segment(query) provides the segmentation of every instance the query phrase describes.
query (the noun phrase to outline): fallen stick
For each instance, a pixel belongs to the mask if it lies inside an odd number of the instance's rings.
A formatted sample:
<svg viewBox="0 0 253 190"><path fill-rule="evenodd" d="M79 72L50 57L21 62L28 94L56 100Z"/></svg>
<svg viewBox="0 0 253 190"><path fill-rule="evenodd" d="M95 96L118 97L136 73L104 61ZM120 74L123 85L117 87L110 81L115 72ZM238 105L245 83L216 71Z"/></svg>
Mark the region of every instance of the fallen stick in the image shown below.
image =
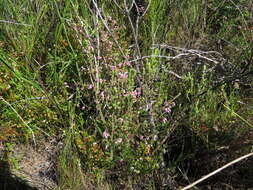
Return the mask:
<svg viewBox="0 0 253 190"><path fill-rule="evenodd" d="M186 190L191 188L201 182L218 173L228 167L238 162L251 156L253 156L253 152L251 153L250 153L241 157L238 158L232 161L220 168L212 172L198 180L183 188L180 190Z"/></svg>

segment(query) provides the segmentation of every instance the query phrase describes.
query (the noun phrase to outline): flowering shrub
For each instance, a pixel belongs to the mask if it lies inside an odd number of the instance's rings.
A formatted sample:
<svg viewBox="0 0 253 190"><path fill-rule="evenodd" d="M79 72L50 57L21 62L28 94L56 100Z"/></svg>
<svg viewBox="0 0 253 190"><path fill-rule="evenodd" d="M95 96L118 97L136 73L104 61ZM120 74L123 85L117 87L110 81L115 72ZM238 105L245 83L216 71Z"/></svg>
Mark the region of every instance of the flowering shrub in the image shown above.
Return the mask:
<svg viewBox="0 0 253 190"><path fill-rule="evenodd" d="M54 135L66 141L61 156L59 170L63 172L61 183L62 187L67 187L77 181L81 183L85 179L72 179L67 170L72 165L79 174L85 173L95 183L102 183L108 179L117 181L119 185L114 189L124 189L129 187L120 187L121 181L129 181L130 176L136 180L159 179L153 184L170 188L167 181L175 176L189 180L185 168L196 162L196 156L210 150L214 151L232 136L238 137L246 128L237 126L251 125L238 112L248 117L252 114L249 108L245 108L241 87L251 89L252 83L242 85L242 81L252 81L247 73L251 73L252 48L249 42L252 32L247 30L252 14L245 3L228 1L221 3L217 0L211 2L187 1L177 1L171 2L154 0L150 1L86 1L82 4L77 1L48 1L32 4L20 0L14 5L6 7L4 1L0 2L0 15L4 23L0 36L0 87L1 107L0 114L1 126L8 126L0 129L0 141L6 142L10 140L23 137L28 142L31 138L34 142L42 135ZM65 178L72 182L65 186ZM93 189L85 187L79 189ZM74 185L72 189L78 189ZM145 187L139 189L150 189Z"/></svg>

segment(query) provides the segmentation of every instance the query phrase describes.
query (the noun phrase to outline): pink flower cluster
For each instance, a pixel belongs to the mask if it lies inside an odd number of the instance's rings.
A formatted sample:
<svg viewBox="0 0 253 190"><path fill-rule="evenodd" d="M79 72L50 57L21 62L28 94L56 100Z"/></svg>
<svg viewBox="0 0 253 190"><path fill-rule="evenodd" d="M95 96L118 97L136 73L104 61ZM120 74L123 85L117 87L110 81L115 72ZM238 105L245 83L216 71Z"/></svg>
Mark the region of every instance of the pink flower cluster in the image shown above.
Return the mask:
<svg viewBox="0 0 253 190"><path fill-rule="evenodd" d="M110 136L109 132L106 130L105 130L102 135L105 139L109 138Z"/></svg>
<svg viewBox="0 0 253 190"><path fill-rule="evenodd" d="M141 88L136 88L132 93L131 91L131 95L135 98L136 98L140 97L141 93Z"/></svg>
<svg viewBox="0 0 253 190"><path fill-rule="evenodd" d="M119 64L115 66L114 65L108 66L112 69L110 70L116 71L114 70L120 69L124 66L130 67L132 64L131 62L127 61L123 63L119 63Z"/></svg>
<svg viewBox="0 0 253 190"><path fill-rule="evenodd" d="M126 72L122 73L119 73L119 78L122 79L127 79L128 77L128 73Z"/></svg>
<svg viewBox="0 0 253 190"><path fill-rule="evenodd" d="M92 89L94 86L91 84L89 84L88 87L88 89Z"/></svg>
<svg viewBox="0 0 253 190"><path fill-rule="evenodd" d="M172 108L176 105L174 102L165 102L164 110L166 113L170 113Z"/></svg>

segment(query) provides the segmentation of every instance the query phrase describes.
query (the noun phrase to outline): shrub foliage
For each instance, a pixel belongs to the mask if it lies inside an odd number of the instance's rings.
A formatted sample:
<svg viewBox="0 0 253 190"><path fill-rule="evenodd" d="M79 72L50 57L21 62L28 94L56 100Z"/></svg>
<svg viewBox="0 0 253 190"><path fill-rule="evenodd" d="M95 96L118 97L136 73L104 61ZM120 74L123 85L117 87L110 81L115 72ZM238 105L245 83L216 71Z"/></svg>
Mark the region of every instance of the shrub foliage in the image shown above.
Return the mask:
<svg viewBox="0 0 253 190"><path fill-rule="evenodd" d="M0 94L1 100L0 121L0 141L7 143L16 141L37 142L38 137L46 135L55 135L64 140L65 146L59 159L59 184L62 188L77 189L85 186L81 176L85 175L95 187L106 182L110 185L120 188L123 181L134 189L136 185L148 189L166 187L174 188L185 183L185 174L193 179L197 176L196 161L204 152L214 152L234 141L252 128L252 70L253 49L252 44L252 2L244 0L229 1L209 0L170 1L142 0L123 1L113 0L86 0L82 1L42 0L29 1L23 0L16 1L2 0L0 4ZM72 180L72 168L79 173ZM186 167L192 168L187 174ZM168 178L176 180L168 181Z"/></svg>

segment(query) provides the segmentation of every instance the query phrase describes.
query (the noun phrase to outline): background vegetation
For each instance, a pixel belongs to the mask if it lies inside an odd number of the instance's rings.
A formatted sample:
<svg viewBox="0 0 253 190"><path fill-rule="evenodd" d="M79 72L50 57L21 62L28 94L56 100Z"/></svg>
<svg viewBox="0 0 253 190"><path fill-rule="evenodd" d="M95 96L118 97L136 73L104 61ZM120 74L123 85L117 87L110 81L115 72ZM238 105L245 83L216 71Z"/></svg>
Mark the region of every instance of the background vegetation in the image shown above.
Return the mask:
<svg viewBox="0 0 253 190"><path fill-rule="evenodd" d="M189 0L185 1L169 0L120 0L33 0L0 0L0 7L0 128L0 140L4 147L10 151L13 143L22 142L39 146L42 138L55 137L64 144L57 158L57 182L60 189L177 189L188 184L237 156L251 151L253 101L252 97L253 23L253 3L248 0ZM242 171L245 175L233 180L227 178L227 184L243 187L252 185L248 179L253 176L249 168ZM211 181L212 186L221 185Z"/></svg>

